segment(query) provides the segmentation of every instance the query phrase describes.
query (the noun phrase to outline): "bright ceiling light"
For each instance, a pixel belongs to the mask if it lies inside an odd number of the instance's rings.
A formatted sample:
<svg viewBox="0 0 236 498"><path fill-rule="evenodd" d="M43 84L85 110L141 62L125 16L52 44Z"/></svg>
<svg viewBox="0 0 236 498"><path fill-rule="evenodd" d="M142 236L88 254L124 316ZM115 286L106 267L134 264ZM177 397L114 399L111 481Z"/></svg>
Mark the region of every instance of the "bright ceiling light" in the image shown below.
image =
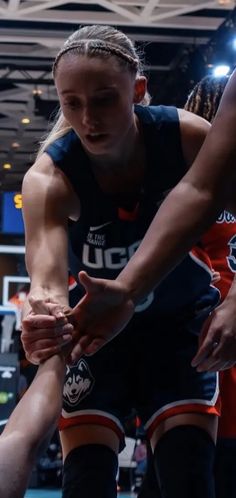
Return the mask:
<svg viewBox="0 0 236 498"><path fill-rule="evenodd" d="M41 89L37 88L34 88L32 92L33 95L42 95L42 93L43 93Z"/></svg>
<svg viewBox="0 0 236 498"><path fill-rule="evenodd" d="M216 77L219 77L227 75L230 71L230 66L222 64L223 65L218 65L214 67L213 71L213 75Z"/></svg>
<svg viewBox="0 0 236 498"><path fill-rule="evenodd" d="M21 119L21 123L24 124L29 124L30 123L30 119L28 117L24 117Z"/></svg>

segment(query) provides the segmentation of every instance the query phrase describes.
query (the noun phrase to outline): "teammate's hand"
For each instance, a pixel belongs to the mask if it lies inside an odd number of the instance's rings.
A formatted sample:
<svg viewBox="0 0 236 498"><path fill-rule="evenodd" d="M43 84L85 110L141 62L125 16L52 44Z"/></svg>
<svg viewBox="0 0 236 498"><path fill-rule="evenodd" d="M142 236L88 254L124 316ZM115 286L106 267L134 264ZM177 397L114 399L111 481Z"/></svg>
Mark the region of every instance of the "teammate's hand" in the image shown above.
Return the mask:
<svg viewBox="0 0 236 498"><path fill-rule="evenodd" d="M73 362L79 359L83 353L89 355L96 352L119 333L126 325L132 317L134 313L134 305L131 299L127 295L124 289L118 281L101 279L89 277L87 273L83 271L79 273L79 280L85 289L86 293L79 303L73 308L72 312L68 318L73 324L75 328L75 333L73 341L74 345L70 359Z"/></svg>
<svg viewBox="0 0 236 498"><path fill-rule="evenodd" d="M226 298L224 302L212 312L204 327L200 337L200 346L198 351L192 362L192 366L197 368L198 372L207 371L215 371L224 370L232 367L236 362L236 311L234 301Z"/></svg>
<svg viewBox="0 0 236 498"><path fill-rule="evenodd" d="M64 347L65 354L69 354L67 350L71 343L72 338L73 326L67 319L65 315L70 309L54 303L49 300L41 300L31 297L29 300L32 310L30 314L26 318L22 320L22 331L21 338L26 357L32 364L38 364L56 353L61 354Z"/></svg>

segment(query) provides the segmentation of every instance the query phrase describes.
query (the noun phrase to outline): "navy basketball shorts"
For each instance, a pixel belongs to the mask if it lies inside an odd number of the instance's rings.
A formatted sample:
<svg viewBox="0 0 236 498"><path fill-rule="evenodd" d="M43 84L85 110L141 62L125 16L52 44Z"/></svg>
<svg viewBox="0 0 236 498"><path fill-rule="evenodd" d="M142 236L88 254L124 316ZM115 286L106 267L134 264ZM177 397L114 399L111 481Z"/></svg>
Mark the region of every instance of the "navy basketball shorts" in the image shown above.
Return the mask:
<svg viewBox="0 0 236 498"><path fill-rule="evenodd" d="M207 372L199 373L191 365L191 361L198 348L198 336L206 317L197 317L190 319L176 319L168 317L156 317L154 321L143 320L141 314L137 314L122 333L93 356L85 356L74 365L67 368L63 396L63 408L59 426L60 430L73 426L78 426L84 424L96 424L111 428L118 436L123 447L124 431L124 425L127 419L135 412L140 418L150 438L160 422L176 414L189 413L196 413L220 415L219 400L218 374Z"/></svg>

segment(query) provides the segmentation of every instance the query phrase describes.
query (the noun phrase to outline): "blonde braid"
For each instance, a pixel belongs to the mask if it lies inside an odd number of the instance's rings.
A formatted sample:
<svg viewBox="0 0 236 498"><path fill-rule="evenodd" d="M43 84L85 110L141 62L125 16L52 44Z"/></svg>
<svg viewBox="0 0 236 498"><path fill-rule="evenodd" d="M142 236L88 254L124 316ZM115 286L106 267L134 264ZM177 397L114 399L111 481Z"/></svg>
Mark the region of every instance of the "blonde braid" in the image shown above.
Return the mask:
<svg viewBox="0 0 236 498"><path fill-rule="evenodd" d="M114 44L110 42L99 40L95 40L84 39L71 41L64 46L57 55L53 67L53 73L54 77L59 61L64 54L70 51L76 51L76 53L83 55L92 56L99 52L104 52L111 56L114 55L130 65L135 71L138 71L140 63L138 58L133 57L124 50L120 48Z"/></svg>

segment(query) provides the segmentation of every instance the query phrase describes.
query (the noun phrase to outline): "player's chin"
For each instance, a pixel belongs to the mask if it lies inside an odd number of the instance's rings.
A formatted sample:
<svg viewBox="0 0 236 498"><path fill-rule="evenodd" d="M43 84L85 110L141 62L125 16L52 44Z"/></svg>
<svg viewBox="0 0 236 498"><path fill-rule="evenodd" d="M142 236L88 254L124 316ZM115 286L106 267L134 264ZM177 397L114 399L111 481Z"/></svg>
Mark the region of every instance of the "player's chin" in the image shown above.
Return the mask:
<svg viewBox="0 0 236 498"><path fill-rule="evenodd" d="M86 150L91 154L97 156L110 155L114 154L114 139L110 134L106 133L107 134L104 133L99 136L95 137L88 135L85 136L83 140L83 144Z"/></svg>

